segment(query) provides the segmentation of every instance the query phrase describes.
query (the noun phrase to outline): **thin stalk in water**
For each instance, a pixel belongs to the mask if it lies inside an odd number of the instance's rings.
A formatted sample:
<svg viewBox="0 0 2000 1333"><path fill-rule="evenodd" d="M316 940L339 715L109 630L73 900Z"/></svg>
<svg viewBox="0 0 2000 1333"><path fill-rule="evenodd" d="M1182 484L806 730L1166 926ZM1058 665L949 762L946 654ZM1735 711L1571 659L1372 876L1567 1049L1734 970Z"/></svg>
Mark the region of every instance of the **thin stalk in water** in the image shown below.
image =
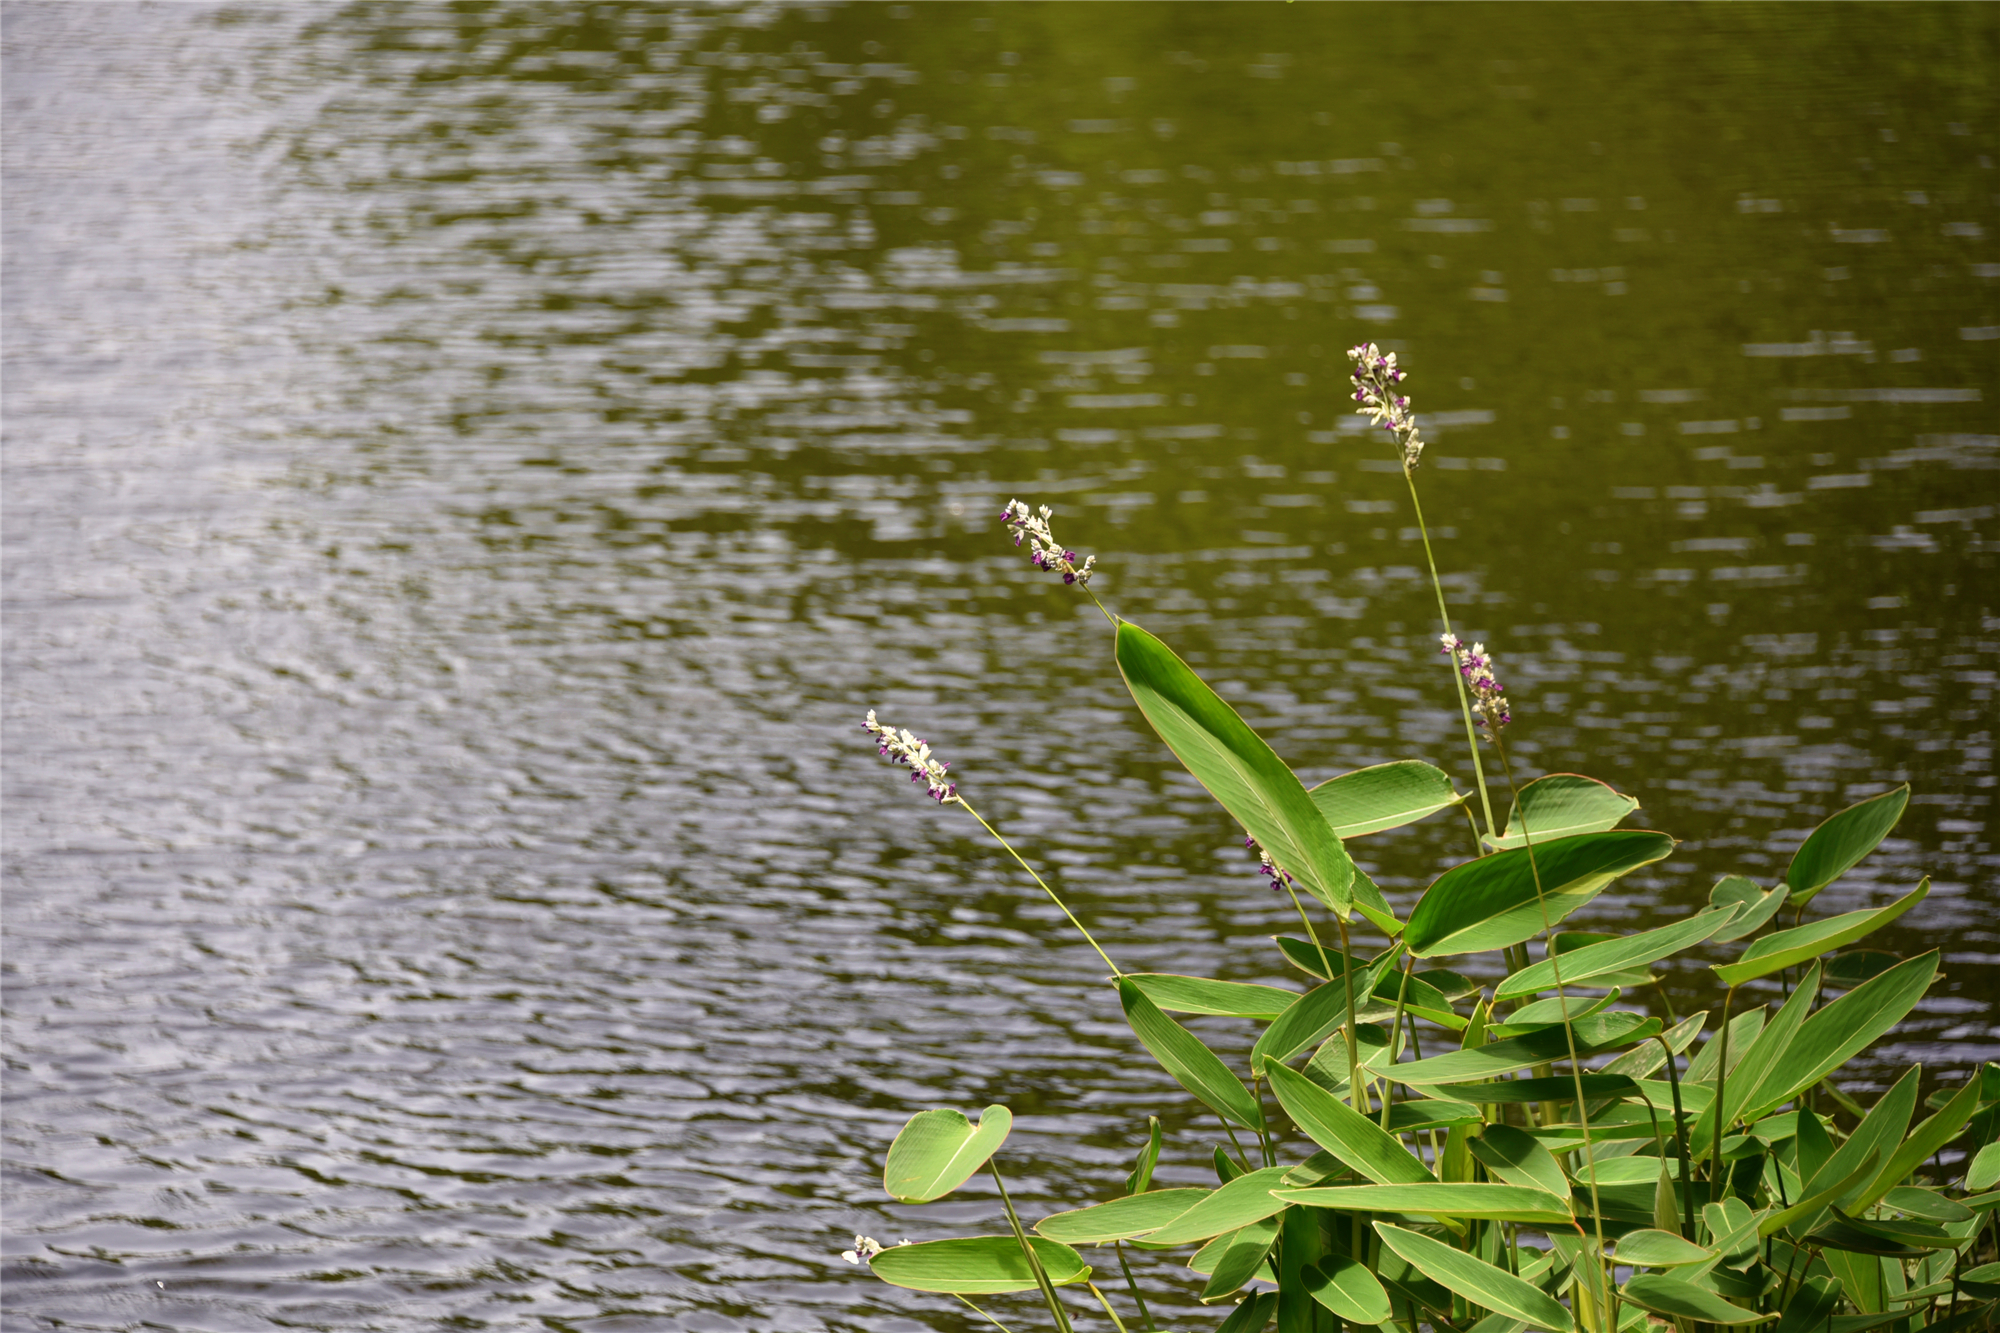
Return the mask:
<svg viewBox="0 0 2000 1333"><path fill-rule="evenodd" d="M1073 1333L1073 1329L1048 1277L1023 1228L995 1164L990 1159L986 1166L998 1189L1011 1228L1023 1252L1059 1333Z"/></svg>
<svg viewBox="0 0 2000 1333"><path fill-rule="evenodd" d="M1007 1327L986 1311L961 1294L954 1293L957 1299L1004 1333L1012 1333Z"/></svg>
<svg viewBox="0 0 2000 1333"><path fill-rule="evenodd" d="M1145 1322L1148 1333L1158 1333L1157 1326L1154 1322L1134 1276L1122 1246L1122 1241L1114 1241L1114 1247L1123 1275L1140 1316Z"/></svg>
<svg viewBox="0 0 2000 1333"><path fill-rule="evenodd" d="M1341 933L1342 980L1345 986L1347 1014L1345 1042L1347 1047L1350 1081L1350 1101L1356 1110L1365 1115L1366 1111L1362 1104L1358 1074L1358 1035L1356 1031L1352 977L1353 965L1345 924L1335 917ZM1329 956L1287 874L1282 880L1312 944L1320 957L1323 972L1331 982L1333 974Z"/></svg>
<svg viewBox="0 0 2000 1333"><path fill-rule="evenodd" d="M1084 939L1097 953L1114 975L1120 977L1124 975L1059 896L1000 834L961 797L957 801L1002 846L1045 892Z"/></svg>

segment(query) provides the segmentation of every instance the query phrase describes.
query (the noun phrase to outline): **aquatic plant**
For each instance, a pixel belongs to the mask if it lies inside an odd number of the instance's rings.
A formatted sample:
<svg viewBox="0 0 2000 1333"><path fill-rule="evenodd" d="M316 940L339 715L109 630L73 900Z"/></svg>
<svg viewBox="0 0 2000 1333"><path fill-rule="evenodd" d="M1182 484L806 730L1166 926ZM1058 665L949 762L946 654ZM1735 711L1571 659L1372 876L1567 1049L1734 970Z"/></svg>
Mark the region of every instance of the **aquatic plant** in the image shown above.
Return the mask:
<svg viewBox="0 0 2000 1333"><path fill-rule="evenodd" d="M1700 912L1656 929L1614 936L1558 929L1573 914L1676 847L1667 833L1622 827L1639 802L1590 777L1559 773L1516 784L1501 733L1512 716L1486 647L1455 636L1433 560L1430 568L1484 827L1445 771L1417 760L1378 764L1310 787L1161 640L1109 611L1116 663L1140 711L1164 743L1243 827L1272 889L1291 896L1304 937L1279 939L1276 967L1306 989L1121 971L1090 934L1138 1043L1220 1122L1231 1148L1213 1150L1216 1189L1157 1187L1163 1122L1151 1116L1134 1171L1100 1203L1022 1224L994 1161L1012 1126L1008 1108L923 1110L888 1148L883 1187L906 1204L939 1200L985 1169L999 1192L1011 1234L880 1246L861 1236L844 1256L898 1287L970 1298L1036 1290L1059 1333L1074 1327L1061 1288L1086 1289L1114 1327L1155 1329L1130 1257L1190 1248L1201 1302L1229 1306L1219 1333L1319 1333L1347 1326L1487 1333L1772 1327L1778 1333L1991 1329L2000 1308L2000 1065L1920 1101L1917 1067L1865 1107L1838 1083L1844 1067L1905 1018L1940 975L1938 950L1907 958L1852 947L1924 901L1927 878L1885 906L1807 921L1812 899L1867 857L1895 827L1910 798L1904 785L1834 813L1803 840L1778 884L1725 875ZM1346 842L1456 808L1472 823L1477 855L1438 876L1403 920L1349 854ZM1664 1020L1622 1000L1668 960L1703 943L1736 946L1712 971L1726 992L1720 1011ZM1423 448L1393 354L1355 347L1355 401L1392 435L1422 531L1414 474ZM1036 563L1086 591L1095 564L1054 542L1049 511L1010 501L1003 516ZM962 798L922 740L876 723L867 728L940 804L961 804L1030 872L1028 862ZM1258 1026L1246 1069L1232 1068L1172 1014L1233 1016ZM1086 1249L1108 1248L1130 1297L1126 1317L1096 1283ZM1438 964L1467 955L1497 956L1505 978L1488 988ZM1495 827L1480 735L1513 800L1506 824ZM1388 941L1370 954L1354 948L1355 917ZM1778 1003L1744 1002L1744 987L1776 978ZM1035 875L1080 932L1076 914Z"/></svg>

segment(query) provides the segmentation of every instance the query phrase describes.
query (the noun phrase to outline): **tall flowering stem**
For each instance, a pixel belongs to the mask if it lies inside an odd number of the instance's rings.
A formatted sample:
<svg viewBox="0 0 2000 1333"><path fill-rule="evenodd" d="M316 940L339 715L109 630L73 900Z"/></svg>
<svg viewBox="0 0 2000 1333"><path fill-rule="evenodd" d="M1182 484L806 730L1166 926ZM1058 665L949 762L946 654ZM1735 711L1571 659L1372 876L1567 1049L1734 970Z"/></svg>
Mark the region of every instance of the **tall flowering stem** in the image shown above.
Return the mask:
<svg viewBox="0 0 2000 1333"><path fill-rule="evenodd" d="M1400 394L1397 388L1408 375L1396 363L1396 353L1384 353L1372 342L1348 350L1355 367L1352 379L1358 414L1368 417L1391 435L1397 446L1445 635L1451 635L1451 623L1414 477L1424 446L1407 396ZM1473 719L1472 703L1464 676L1457 676L1457 687L1466 737L1489 839L1498 836Z"/></svg>
<svg viewBox="0 0 2000 1333"><path fill-rule="evenodd" d="M874 709L869 709L863 726L877 742L879 754L911 769L911 781L925 785L927 794L940 805L955 805L964 809L1011 855L1052 900L1116 976L1124 975L1059 896L991 824L982 817L958 792L956 784L946 777L949 764L936 758L926 741L909 732L880 723Z"/></svg>
<svg viewBox="0 0 2000 1333"><path fill-rule="evenodd" d="M1096 556L1079 557L1077 552L1064 548L1054 537L1051 526L1053 511L1047 504L1035 509L1015 498L1003 506L1002 519L1013 534L1016 548L1026 542L1030 550L1032 563L1038 568L1061 576L1064 583L1083 589L1115 628L1117 622L1088 586L1095 569Z"/></svg>

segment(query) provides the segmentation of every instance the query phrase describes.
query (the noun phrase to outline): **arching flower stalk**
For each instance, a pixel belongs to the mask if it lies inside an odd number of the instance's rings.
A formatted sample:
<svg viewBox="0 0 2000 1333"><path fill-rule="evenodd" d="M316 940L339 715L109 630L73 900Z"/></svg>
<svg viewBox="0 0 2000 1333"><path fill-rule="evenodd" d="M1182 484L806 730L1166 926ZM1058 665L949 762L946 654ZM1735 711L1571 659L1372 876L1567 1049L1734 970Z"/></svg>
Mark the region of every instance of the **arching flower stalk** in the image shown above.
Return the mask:
<svg viewBox="0 0 2000 1333"><path fill-rule="evenodd" d="M1036 510L1017 500L1010 500L1002 512L1003 520L1014 533L1017 548L1027 539L1031 550L1031 560L1038 568L1061 574L1065 583L1087 588L1095 566L1095 555L1079 559L1076 552L1063 548L1053 537L1050 525L1053 510L1045 504Z"/></svg>
<svg viewBox="0 0 2000 1333"><path fill-rule="evenodd" d="M1355 386L1354 400L1361 404L1356 413L1368 417L1395 437L1406 475L1417 467L1424 445L1409 406L1409 399L1395 390L1407 374L1396 366L1396 353L1383 354L1377 345L1368 342L1350 349L1348 355L1357 365L1351 379Z"/></svg>
<svg viewBox="0 0 2000 1333"><path fill-rule="evenodd" d="M956 785L946 777L948 763L935 759L926 741L905 730L900 730L878 723L874 709L870 709L863 727L877 739L879 753L911 768L911 782L924 784L930 797L942 805L964 803L956 794Z"/></svg>

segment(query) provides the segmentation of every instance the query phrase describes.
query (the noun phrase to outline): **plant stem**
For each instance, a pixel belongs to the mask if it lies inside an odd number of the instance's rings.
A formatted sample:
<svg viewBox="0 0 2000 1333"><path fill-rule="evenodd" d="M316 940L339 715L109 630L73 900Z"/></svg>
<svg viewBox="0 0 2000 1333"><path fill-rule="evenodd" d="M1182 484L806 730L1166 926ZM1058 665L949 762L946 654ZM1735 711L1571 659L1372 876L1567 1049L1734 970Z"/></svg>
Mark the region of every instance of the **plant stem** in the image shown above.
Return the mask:
<svg viewBox="0 0 2000 1333"><path fill-rule="evenodd" d="M993 826L961 797L955 799L1021 866L1056 904L1070 922L1103 960L1115 976L1123 977L1122 972L1061 899Z"/></svg>
<svg viewBox="0 0 2000 1333"><path fill-rule="evenodd" d="M1086 1281L1087 1286L1103 1307L1119 1333L1126 1333L1125 1326L1101 1290L1093 1283Z"/></svg>
<svg viewBox="0 0 2000 1333"><path fill-rule="evenodd" d="M1726 993L1719 1037L1721 1044L1716 1073L1717 1086L1713 1106L1715 1121L1710 1158L1709 1194L1711 1202L1720 1201L1716 1186L1719 1180L1720 1154L1725 1131L1724 1115L1729 1048L1730 1014L1736 987L1732 985Z"/></svg>
<svg viewBox="0 0 2000 1333"><path fill-rule="evenodd" d="M1342 978L1345 988L1346 1020L1346 1041L1350 1078L1350 1104L1357 1113L1365 1116L1368 1110L1366 1094L1359 1079L1358 1046L1358 1025L1353 984L1354 967L1346 923L1336 914L1335 920L1341 937L1341 949L1344 967Z"/></svg>
<svg viewBox="0 0 2000 1333"><path fill-rule="evenodd" d="M1465 683L1454 662L1453 676L1456 683L1465 731L1489 838L1498 836L1492 810ZM1403 469L1425 554L1428 568L1444 631L1451 634L1451 624L1429 537L1411 467L1407 463Z"/></svg>
<svg viewBox="0 0 2000 1333"><path fill-rule="evenodd" d="M1658 1038L1665 1052L1674 1112L1674 1130L1680 1161L1684 1219L1683 1239L1695 1240L1691 1166L1675 1054L1663 1033Z"/></svg>
<svg viewBox="0 0 2000 1333"><path fill-rule="evenodd" d="M1058 1333L1074 1333L1065 1311L1058 1301L1052 1284L1046 1274L1022 1226L994 1162L990 1158L986 1166L997 1187L1012 1229L1027 1259L1032 1273L1055 1322Z"/></svg>
<svg viewBox="0 0 2000 1333"><path fill-rule="evenodd" d="M961 1294L953 1293L959 1300L996 1327L1001 1329L1003 1333L1012 1333L1008 1329L989 1313L978 1306Z"/></svg>
<svg viewBox="0 0 2000 1333"><path fill-rule="evenodd" d="M1415 960L1414 956L1406 956L1403 984L1399 991L1396 1007L1390 1031L1387 1061L1391 1066L1397 1062L1399 1036L1409 989L1410 979L1413 974ZM1385 1082L1383 1103L1380 1123L1385 1132L1389 1129L1394 1082L1390 1080Z"/></svg>
<svg viewBox="0 0 2000 1333"><path fill-rule="evenodd" d="M1145 1302L1122 1247L1122 1241L1114 1241L1114 1248L1126 1282L1141 1318L1145 1321L1148 1333L1159 1333Z"/></svg>

